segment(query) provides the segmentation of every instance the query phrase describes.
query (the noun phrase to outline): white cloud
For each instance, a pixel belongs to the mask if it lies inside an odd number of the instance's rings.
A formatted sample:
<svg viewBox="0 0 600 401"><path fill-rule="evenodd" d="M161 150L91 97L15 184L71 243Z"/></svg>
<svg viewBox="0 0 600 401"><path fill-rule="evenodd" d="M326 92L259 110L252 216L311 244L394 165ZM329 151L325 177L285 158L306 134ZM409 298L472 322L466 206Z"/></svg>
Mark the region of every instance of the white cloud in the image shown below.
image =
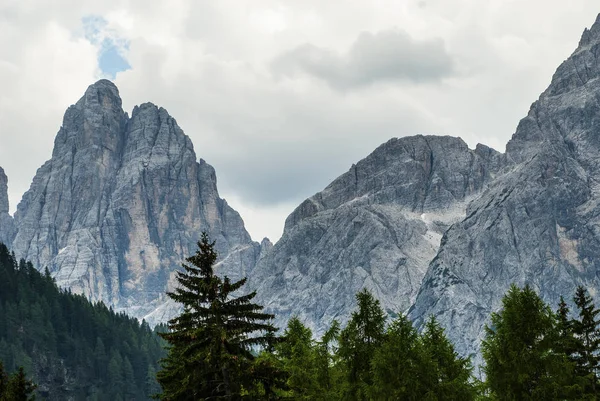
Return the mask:
<svg viewBox="0 0 600 401"><path fill-rule="evenodd" d="M431 81L438 81L454 73L453 59L446 51L442 39L420 41L416 41L403 30L386 30L375 33L362 32L346 53L341 55L335 52L310 44L304 44L277 57L272 64L273 72L293 77L299 70L325 81L334 88L343 90L354 87L359 87L380 82L400 81L404 80L419 83Z"/></svg>
<svg viewBox="0 0 600 401"><path fill-rule="evenodd" d="M600 8L594 0L581 0L573 4L554 0L507 1L453 0L377 0L335 1L227 0L213 1L177 0L166 2L139 0L93 2L74 0L8 0L0 2L0 163L9 176L12 208L28 186L36 169L50 157L53 140L67 106L77 101L87 86L102 75L97 61L101 47L83 35L82 17L98 16L107 22L102 33L124 45L118 47L132 69L115 75L126 109L148 100L167 108L194 142L197 154L216 167L221 192L246 220L254 239L279 236L285 214L390 137L426 133L460 135L471 145L482 142L502 150L518 121L549 82L554 70L574 49L584 28L592 23ZM295 60L303 73L287 73L280 79L273 75L270 63L283 54L290 54L308 42L317 51L318 63L307 67L307 55L301 52Z"/></svg>

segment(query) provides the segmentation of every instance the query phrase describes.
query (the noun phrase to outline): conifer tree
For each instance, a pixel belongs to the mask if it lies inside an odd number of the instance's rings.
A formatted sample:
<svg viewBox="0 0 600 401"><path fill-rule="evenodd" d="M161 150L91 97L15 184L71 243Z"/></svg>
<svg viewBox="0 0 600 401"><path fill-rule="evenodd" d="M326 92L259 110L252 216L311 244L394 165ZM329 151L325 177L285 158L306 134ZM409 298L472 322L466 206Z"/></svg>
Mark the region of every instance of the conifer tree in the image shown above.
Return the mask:
<svg viewBox="0 0 600 401"><path fill-rule="evenodd" d="M565 399L580 399L583 394L583 389L586 385L585 380L578 376L575 361L575 354L578 341L575 337L574 328L574 322L569 316L570 310L563 297L561 296L555 316L556 318L556 337L554 343L553 350L557 355L557 362L562 366L562 373L558 378Z"/></svg>
<svg viewBox="0 0 600 401"><path fill-rule="evenodd" d="M35 399L34 393L36 386L29 380L28 380L22 367L20 367L17 372L12 375L6 384L3 392L0 392L0 400L5 401L30 401ZM0 377L4 373L0 372ZM5 374L3 379L6 379Z"/></svg>
<svg viewBox="0 0 600 401"><path fill-rule="evenodd" d="M163 391L159 398L169 401L215 399L233 400L240 399L256 382L257 378L253 376L253 363L255 359L251 347L260 346L267 346L276 330L269 322L274 316L262 312L263 307L251 302L257 293L238 296L233 295L247 282L245 278L233 283L227 277L221 278L214 273L213 267L217 258L213 242L209 241L207 234L203 233L196 254L186 259L189 264L183 264L184 271L177 272L178 289L167 294L175 301L183 305L183 313L168 322L169 331L159 334L170 344L168 357L163 361L162 369L157 376Z"/></svg>
<svg viewBox="0 0 600 401"><path fill-rule="evenodd" d="M347 385L344 398L354 401L368 400L369 387L374 383L371 368L371 361L376 350L381 344L383 340L386 316L378 301L366 288L356 294L358 310L354 311L348 324L340 333L338 353L345 367L347 378Z"/></svg>
<svg viewBox="0 0 600 401"><path fill-rule="evenodd" d="M318 393L317 374L315 360L316 355L311 330L303 324L296 315L289 320L281 342L278 347L279 355L283 361L285 369L289 375L287 383L295 400L313 400Z"/></svg>
<svg viewBox="0 0 600 401"><path fill-rule="evenodd" d="M340 329L339 322L335 319L330 327L325 333L316 346L316 360L315 360L318 384L322 400L329 400L333 399L336 392L339 379L336 374L338 371L335 367L336 362L335 355L335 343L339 335Z"/></svg>
<svg viewBox="0 0 600 401"><path fill-rule="evenodd" d="M469 359L460 357L446 336L444 330L432 315L426 324L422 337L423 346L427 360L430 362L427 376L432 379L428 385L428 398L434 399L461 400L465 401L474 400L477 395L477 388L471 376L472 371L472 367Z"/></svg>
<svg viewBox="0 0 600 401"><path fill-rule="evenodd" d="M4 369L3 363L0 360L0 399L1 401L8 387L9 382L7 373Z"/></svg>
<svg viewBox="0 0 600 401"><path fill-rule="evenodd" d="M564 382L561 378L568 366L562 357L553 350L556 342L555 319L553 313L529 285L521 289L513 284L502 300L503 309L497 313L492 313L491 325L486 327L486 337L482 344L482 351L485 362L486 385L495 397L502 400L565 400Z"/></svg>
<svg viewBox="0 0 600 401"><path fill-rule="evenodd" d="M600 335L598 315L600 311L594 306L592 298L583 286L579 286L576 291L574 301L579 311L579 319L572 322L576 339L574 357L576 364L577 374L587 382L585 393L596 398L598 394L598 371L600 364Z"/></svg>
<svg viewBox="0 0 600 401"><path fill-rule="evenodd" d="M428 384L423 378L427 377L430 373L431 364L426 356L418 333L406 316L400 315L389 325L382 345L375 351L372 362L372 367L374 383L370 391L371 399L384 401L399 400L414 401L423 400L425 395L429 391Z"/></svg>

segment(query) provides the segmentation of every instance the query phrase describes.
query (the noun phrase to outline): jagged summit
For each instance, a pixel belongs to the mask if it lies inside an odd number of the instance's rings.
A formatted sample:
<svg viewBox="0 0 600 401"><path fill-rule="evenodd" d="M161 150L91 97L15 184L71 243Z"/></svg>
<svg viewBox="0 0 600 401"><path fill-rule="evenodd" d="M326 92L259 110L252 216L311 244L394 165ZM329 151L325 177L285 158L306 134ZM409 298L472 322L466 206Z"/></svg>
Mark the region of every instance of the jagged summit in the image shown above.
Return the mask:
<svg viewBox="0 0 600 401"><path fill-rule="evenodd" d="M47 267L60 285L104 302L139 318L148 316L152 322L163 321L172 315L174 306L165 304L165 293L170 287L174 273L185 258L195 252L196 242L202 231L207 231L216 242L221 271L233 278L242 276L252 269L261 251L260 245L252 241L239 215L218 195L215 170L204 161L198 162L191 141L165 109L147 102L135 107L130 119L124 111L117 87L109 80L100 80L87 88L83 97L66 111L62 125L56 137L52 157L37 172L15 215L16 235L10 244L18 257L30 260L40 269Z"/></svg>
<svg viewBox="0 0 600 401"><path fill-rule="evenodd" d="M585 28L579 43L579 48L586 46L588 46L593 43L597 43L600 42L600 15L599 13L593 25L589 28Z"/></svg>
<svg viewBox="0 0 600 401"><path fill-rule="evenodd" d="M0 213L9 213L9 209L8 188L8 179L2 167L0 167Z"/></svg>
<svg viewBox="0 0 600 401"><path fill-rule="evenodd" d="M583 36L580 46L556 71L548 88L532 106L527 116L520 122L514 135L507 145L507 168L491 182L488 189L470 203L466 218L450 227L435 258L430 265L410 315L419 323L431 314L436 315L463 354L477 354L489 314L500 307L501 298L512 282L518 285L530 284L549 304L556 305L560 296L570 299L577 285L588 287L593 295L600 289L600 159L600 107L597 102L600 97L600 66L596 56L600 51L600 18Z"/></svg>
<svg viewBox="0 0 600 401"><path fill-rule="evenodd" d="M11 242L14 235L14 222L12 217L9 213L8 182L8 178L5 173L2 167L0 167L0 243L4 243L6 244Z"/></svg>
<svg viewBox="0 0 600 401"><path fill-rule="evenodd" d="M321 191L303 202L287 219L283 235L268 254L259 260L249 281L251 288L257 289L260 301L276 314L276 323L283 327L290 316L298 315L320 334L335 318L345 322L354 306L354 294L365 287L372 290L390 314L403 312L412 304L428 265L437 251L442 234L450 225L464 217L467 201L485 188L500 166L501 154L487 147L481 146L472 151L461 138L417 135L412 137L394 138L383 144Z"/></svg>

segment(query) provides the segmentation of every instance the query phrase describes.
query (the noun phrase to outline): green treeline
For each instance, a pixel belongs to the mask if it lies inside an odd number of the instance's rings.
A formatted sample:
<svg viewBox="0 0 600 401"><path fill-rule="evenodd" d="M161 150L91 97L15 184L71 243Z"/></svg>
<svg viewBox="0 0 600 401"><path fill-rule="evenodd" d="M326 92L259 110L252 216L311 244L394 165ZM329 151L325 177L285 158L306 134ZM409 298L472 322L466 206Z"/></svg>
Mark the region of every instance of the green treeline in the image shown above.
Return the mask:
<svg viewBox="0 0 600 401"><path fill-rule="evenodd" d="M292 318L281 337L275 337L275 328L268 323L273 316L262 312L262 307L251 302L256 294L236 295L246 280L234 282L216 275L212 269L217 257L212 244L205 234L199 244L199 250L183 264L184 270L178 273L179 288L168 295L183 306L184 312L169 322L169 330L161 335L169 342L169 355L163 361L158 377L162 392L159 397L163 400L280 400L474 400L479 392L478 382L471 376L472 368L469 360L459 357L438 323L430 318L422 334L418 333L407 318L402 315L386 326L386 315L379 302L366 290L357 293L357 309L344 329L335 321L320 341L314 341L312 332L297 318Z"/></svg>
<svg viewBox="0 0 600 401"><path fill-rule="evenodd" d="M16 261L5 246L0 246L0 401L29 400L34 392L39 399L64 400L146 400L153 396L167 401L232 400L338 400L342 401L493 400L511 401L548 400L600 400L599 370L600 366L600 313L585 288L578 287L573 300L576 309L571 311L563 298L555 312L528 285L521 289L513 285L502 300L502 309L492 315L482 343L484 382L475 378L470 359L459 356L436 320L431 317L419 332L402 313L390 321L375 296L365 289L356 295L357 307L344 327L335 321L320 339L297 317L292 318L281 333L270 323L273 317L252 301L256 293L243 294L244 279L235 282L215 274L213 268L217 258L213 243L203 234L197 253L189 258L177 276L179 285L169 296L182 305L182 313L155 333L147 324L114 312L101 303L92 304L83 297L58 289L48 273L41 274L29 263Z"/></svg>
<svg viewBox="0 0 600 401"><path fill-rule="evenodd" d="M338 400L342 401L499 400L514 401L541 400L597 400L599 396L600 339L598 311L584 287L578 287L574 300L578 312L572 317L564 299L554 313L528 285L522 289L513 285L503 299L503 308L492 316L482 345L485 379L482 383L474 377L470 359L460 357L434 318L429 319L419 333L405 315L400 315L389 323L379 302L366 289L356 294L357 306L346 326L342 328L336 321L319 341L315 340L311 331L296 317L291 319L279 338L268 321L274 316L263 313L261 306L252 303L255 293L236 295L246 280L231 282L214 274L213 268L216 258L212 242L204 235L195 254L178 274L179 288L170 297L183 305L184 313L169 322L168 331L160 335L169 342L168 353L157 376L163 391L157 396L163 400Z"/></svg>
<svg viewBox="0 0 600 401"><path fill-rule="evenodd" d="M19 374L18 367L24 367L24 373L36 383L38 399L63 400L70 398L77 400L149 400L150 396L160 390L155 378L159 359L165 355L163 342L146 323L140 324L136 319L116 313L101 303L92 304L85 297L58 289L49 273L41 274L29 263L17 261L4 245L0 243L0 357L5 371Z"/></svg>
<svg viewBox="0 0 600 401"><path fill-rule="evenodd" d="M565 301L561 298L557 311L553 312L549 306L545 304L529 285L521 289L513 285L503 299L503 308L497 313L492 314L491 323L486 329L486 337L482 345L483 356L485 361L486 385L487 393L500 400L596 400L600 398L600 387L598 383L600 360L600 336L598 315L600 311L594 305L590 296L583 286L578 287L573 300L578 310L572 316Z"/></svg>

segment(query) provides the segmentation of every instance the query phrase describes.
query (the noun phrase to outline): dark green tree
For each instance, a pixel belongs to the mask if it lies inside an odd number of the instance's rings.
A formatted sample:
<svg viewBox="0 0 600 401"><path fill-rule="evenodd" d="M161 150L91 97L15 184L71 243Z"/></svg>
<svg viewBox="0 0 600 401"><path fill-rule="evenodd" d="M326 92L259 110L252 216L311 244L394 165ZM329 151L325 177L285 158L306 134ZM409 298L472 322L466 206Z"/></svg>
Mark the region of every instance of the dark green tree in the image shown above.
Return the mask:
<svg viewBox="0 0 600 401"><path fill-rule="evenodd" d="M3 393L0 393L0 400L5 401L29 401L35 399L34 392L36 387L31 381L27 379L24 369L21 366L16 373L11 376Z"/></svg>
<svg viewBox="0 0 600 401"><path fill-rule="evenodd" d="M316 399L325 400L332 400L336 397L341 379L339 372L335 350L335 345L340 332L340 326L338 321L334 320L330 328L325 333L321 339L316 345L316 351L315 360L317 377L319 392L319 397Z"/></svg>
<svg viewBox="0 0 600 401"><path fill-rule="evenodd" d="M555 325L556 329L556 337L553 349L557 355L557 360L563 370L562 374L558 378L560 384L563 391L563 395L565 399L581 399L583 396L583 391L586 386L586 379L578 376L576 367L575 356L578 341L575 337L574 328L574 321L569 317L570 309L561 295L556 315L556 321Z"/></svg>
<svg viewBox="0 0 600 401"><path fill-rule="evenodd" d="M472 366L469 358L463 358L458 355L453 346L446 336L444 330L432 315L426 324L422 337L422 342L427 362L427 377L429 378L427 399L450 400L462 400L466 401L473 400L478 396L478 387L472 378Z"/></svg>
<svg viewBox="0 0 600 401"><path fill-rule="evenodd" d="M579 286L576 290L574 301L579 311L579 319L572 320L573 330L576 338L574 356L578 376L582 378L586 383L584 391L595 399L598 395L598 370L600 363L600 332L598 328L600 324L598 317L600 310L594 306L592 298L583 286Z"/></svg>
<svg viewBox="0 0 600 401"><path fill-rule="evenodd" d="M226 277L222 278L216 275L213 269L217 256L214 246L205 232L198 244L197 253L185 260L189 263L183 265L184 270L177 273L179 288L167 295L184 306L182 314L169 321L167 332L159 334L169 343L169 352L157 377L162 389L161 399L167 400L240 399L256 385L258 378L253 377L255 356L252 352L253 347L267 347L272 337L268 334L277 331L269 322L274 316L262 312L263 307L251 302L257 293L238 296L233 295L247 282L245 278L233 283Z"/></svg>
<svg viewBox="0 0 600 401"><path fill-rule="evenodd" d="M368 400L369 387L373 385L373 377L371 367L371 361L375 352L383 342L384 337L386 316L378 301L366 288L356 294L358 310L354 311L348 324L340 333L338 354L344 366L347 378L343 398L348 400L357 401Z"/></svg>
<svg viewBox="0 0 600 401"><path fill-rule="evenodd" d="M400 315L388 326L382 346L375 350L372 362L373 382L370 392L371 399L386 401L396 400L417 401L423 400L428 391L427 382L423 379L430 374L429 370L431 367L418 333L406 316Z"/></svg>
<svg viewBox="0 0 600 401"><path fill-rule="evenodd" d="M319 393L318 388L316 367L315 360L316 354L311 330L302 323L298 317L294 316L289 320L280 345L278 346L279 354L283 361L285 370L289 373L287 384L295 400L314 400Z"/></svg>
<svg viewBox="0 0 600 401"><path fill-rule="evenodd" d="M569 390L563 387L562 373L570 366L565 364L565 359L553 349L556 343L555 317L548 305L544 303L532 288L528 285L521 289L512 285L502 301L502 311L492 314L491 325L486 327L486 337L482 344L482 350L485 363L486 385L494 396L501 400L556 400L565 399L565 392Z"/></svg>

